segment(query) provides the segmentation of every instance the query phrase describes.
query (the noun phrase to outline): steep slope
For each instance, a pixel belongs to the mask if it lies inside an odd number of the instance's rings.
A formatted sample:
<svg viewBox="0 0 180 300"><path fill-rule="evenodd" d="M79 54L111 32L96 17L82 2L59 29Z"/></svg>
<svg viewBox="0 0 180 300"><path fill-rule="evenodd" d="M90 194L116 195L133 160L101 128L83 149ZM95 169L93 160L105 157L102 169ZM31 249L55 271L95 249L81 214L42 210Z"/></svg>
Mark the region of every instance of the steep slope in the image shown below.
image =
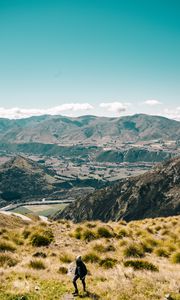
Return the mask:
<svg viewBox="0 0 180 300"><path fill-rule="evenodd" d="M162 117L158 116L152 116L141 114L117 118L111 118L91 116L85 116L74 118L59 116L47 116L33 117L25 119L16 120L0 119L0 137L1 143L24 143L35 142L44 143L77 144L77 142L86 142L94 144L99 143L106 142L117 139L123 142L134 142L140 140L150 140L155 139L170 140L168 139L178 140L180 135L180 122Z"/></svg>
<svg viewBox="0 0 180 300"><path fill-rule="evenodd" d="M56 215L54 219L62 218L71 219L76 222L84 220L94 220L99 219L103 221L125 219L126 221L145 218L154 217L176 215L180 213L180 157L171 160L160 165L158 165L153 169L140 176L132 177L126 180L121 181L112 187L108 187L80 200L70 205L61 213Z"/></svg>
<svg viewBox="0 0 180 300"><path fill-rule="evenodd" d="M17 201L39 197L43 195L47 195L54 189L53 185L56 181L54 178L52 173L38 165L37 163L29 159L25 158L21 156L18 156L13 158L9 161L4 164L0 167L0 192L1 190L0 199L0 207L9 204L10 202Z"/></svg>

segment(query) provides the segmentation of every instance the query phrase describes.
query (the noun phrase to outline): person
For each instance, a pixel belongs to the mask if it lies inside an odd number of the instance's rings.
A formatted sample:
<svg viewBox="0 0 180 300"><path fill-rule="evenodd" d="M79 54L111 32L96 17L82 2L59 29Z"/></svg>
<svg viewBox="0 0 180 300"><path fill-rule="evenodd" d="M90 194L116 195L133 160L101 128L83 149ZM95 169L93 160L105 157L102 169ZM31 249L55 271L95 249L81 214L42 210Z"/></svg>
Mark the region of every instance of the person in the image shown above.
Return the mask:
<svg viewBox="0 0 180 300"><path fill-rule="evenodd" d="M80 279L82 282L84 292L86 292L86 287L85 278L87 274L87 270L86 266L82 260L81 256L78 256L76 259L76 267L74 276L73 280L73 284L75 288L75 290L73 294L74 296L78 295L78 289L76 281L80 278Z"/></svg>

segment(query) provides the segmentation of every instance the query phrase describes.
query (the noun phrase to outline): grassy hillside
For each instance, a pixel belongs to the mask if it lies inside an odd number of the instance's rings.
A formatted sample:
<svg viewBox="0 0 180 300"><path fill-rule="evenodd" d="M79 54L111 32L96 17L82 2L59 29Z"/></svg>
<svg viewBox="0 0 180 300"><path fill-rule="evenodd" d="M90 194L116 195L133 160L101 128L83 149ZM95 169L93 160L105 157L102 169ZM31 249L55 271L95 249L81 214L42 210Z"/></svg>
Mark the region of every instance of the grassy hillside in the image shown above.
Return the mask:
<svg viewBox="0 0 180 300"><path fill-rule="evenodd" d="M74 258L81 253L88 268L87 284L88 294L83 294L80 284L80 296L75 299L91 299L124 300L129 299L138 300L164 299L165 294L170 294L173 300L180 299L179 291L180 273L180 254L179 250L180 244L180 216L166 218L148 219L141 221L133 221L128 223L124 221L104 223L100 222L85 222L77 225L69 221L62 220L46 224L37 220L27 223L11 216L0 216L0 232L1 236L0 245L0 300L35 300L74 299L71 295L73 289L71 281Z"/></svg>

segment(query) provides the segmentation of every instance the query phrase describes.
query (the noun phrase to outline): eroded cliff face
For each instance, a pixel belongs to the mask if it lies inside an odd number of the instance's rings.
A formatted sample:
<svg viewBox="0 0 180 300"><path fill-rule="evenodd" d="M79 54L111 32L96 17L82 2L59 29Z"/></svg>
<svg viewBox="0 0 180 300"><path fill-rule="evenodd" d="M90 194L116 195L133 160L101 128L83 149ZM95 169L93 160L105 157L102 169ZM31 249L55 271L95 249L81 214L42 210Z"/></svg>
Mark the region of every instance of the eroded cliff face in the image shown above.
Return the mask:
<svg viewBox="0 0 180 300"><path fill-rule="evenodd" d="M54 219L62 218L71 219L77 222L84 220L94 220L99 219L103 221L116 220L124 219L127 221L152 217L176 215L180 213L180 158L178 157L159 165L142 175L122 180L113 186L98 191L80 200L78 200L70 205L62 212L56 215Z"/></svg>

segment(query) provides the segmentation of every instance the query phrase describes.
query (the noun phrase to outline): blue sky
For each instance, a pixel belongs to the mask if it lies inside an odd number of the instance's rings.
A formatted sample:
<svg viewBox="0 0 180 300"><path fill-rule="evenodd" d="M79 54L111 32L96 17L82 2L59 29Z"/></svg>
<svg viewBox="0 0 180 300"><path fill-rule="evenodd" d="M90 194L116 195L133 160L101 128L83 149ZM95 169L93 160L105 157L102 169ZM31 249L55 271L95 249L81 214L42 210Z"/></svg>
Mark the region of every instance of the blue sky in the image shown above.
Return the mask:
<svg viewBox="0 0 180 300"><path fill-rule="evenodd" d="M116 116L141 112L155 114L160 114L175 118L180 119L180 0L53 0L0 0L0 116L18 116L47 113L58 113L70 115L90 114Z"/></svg>

